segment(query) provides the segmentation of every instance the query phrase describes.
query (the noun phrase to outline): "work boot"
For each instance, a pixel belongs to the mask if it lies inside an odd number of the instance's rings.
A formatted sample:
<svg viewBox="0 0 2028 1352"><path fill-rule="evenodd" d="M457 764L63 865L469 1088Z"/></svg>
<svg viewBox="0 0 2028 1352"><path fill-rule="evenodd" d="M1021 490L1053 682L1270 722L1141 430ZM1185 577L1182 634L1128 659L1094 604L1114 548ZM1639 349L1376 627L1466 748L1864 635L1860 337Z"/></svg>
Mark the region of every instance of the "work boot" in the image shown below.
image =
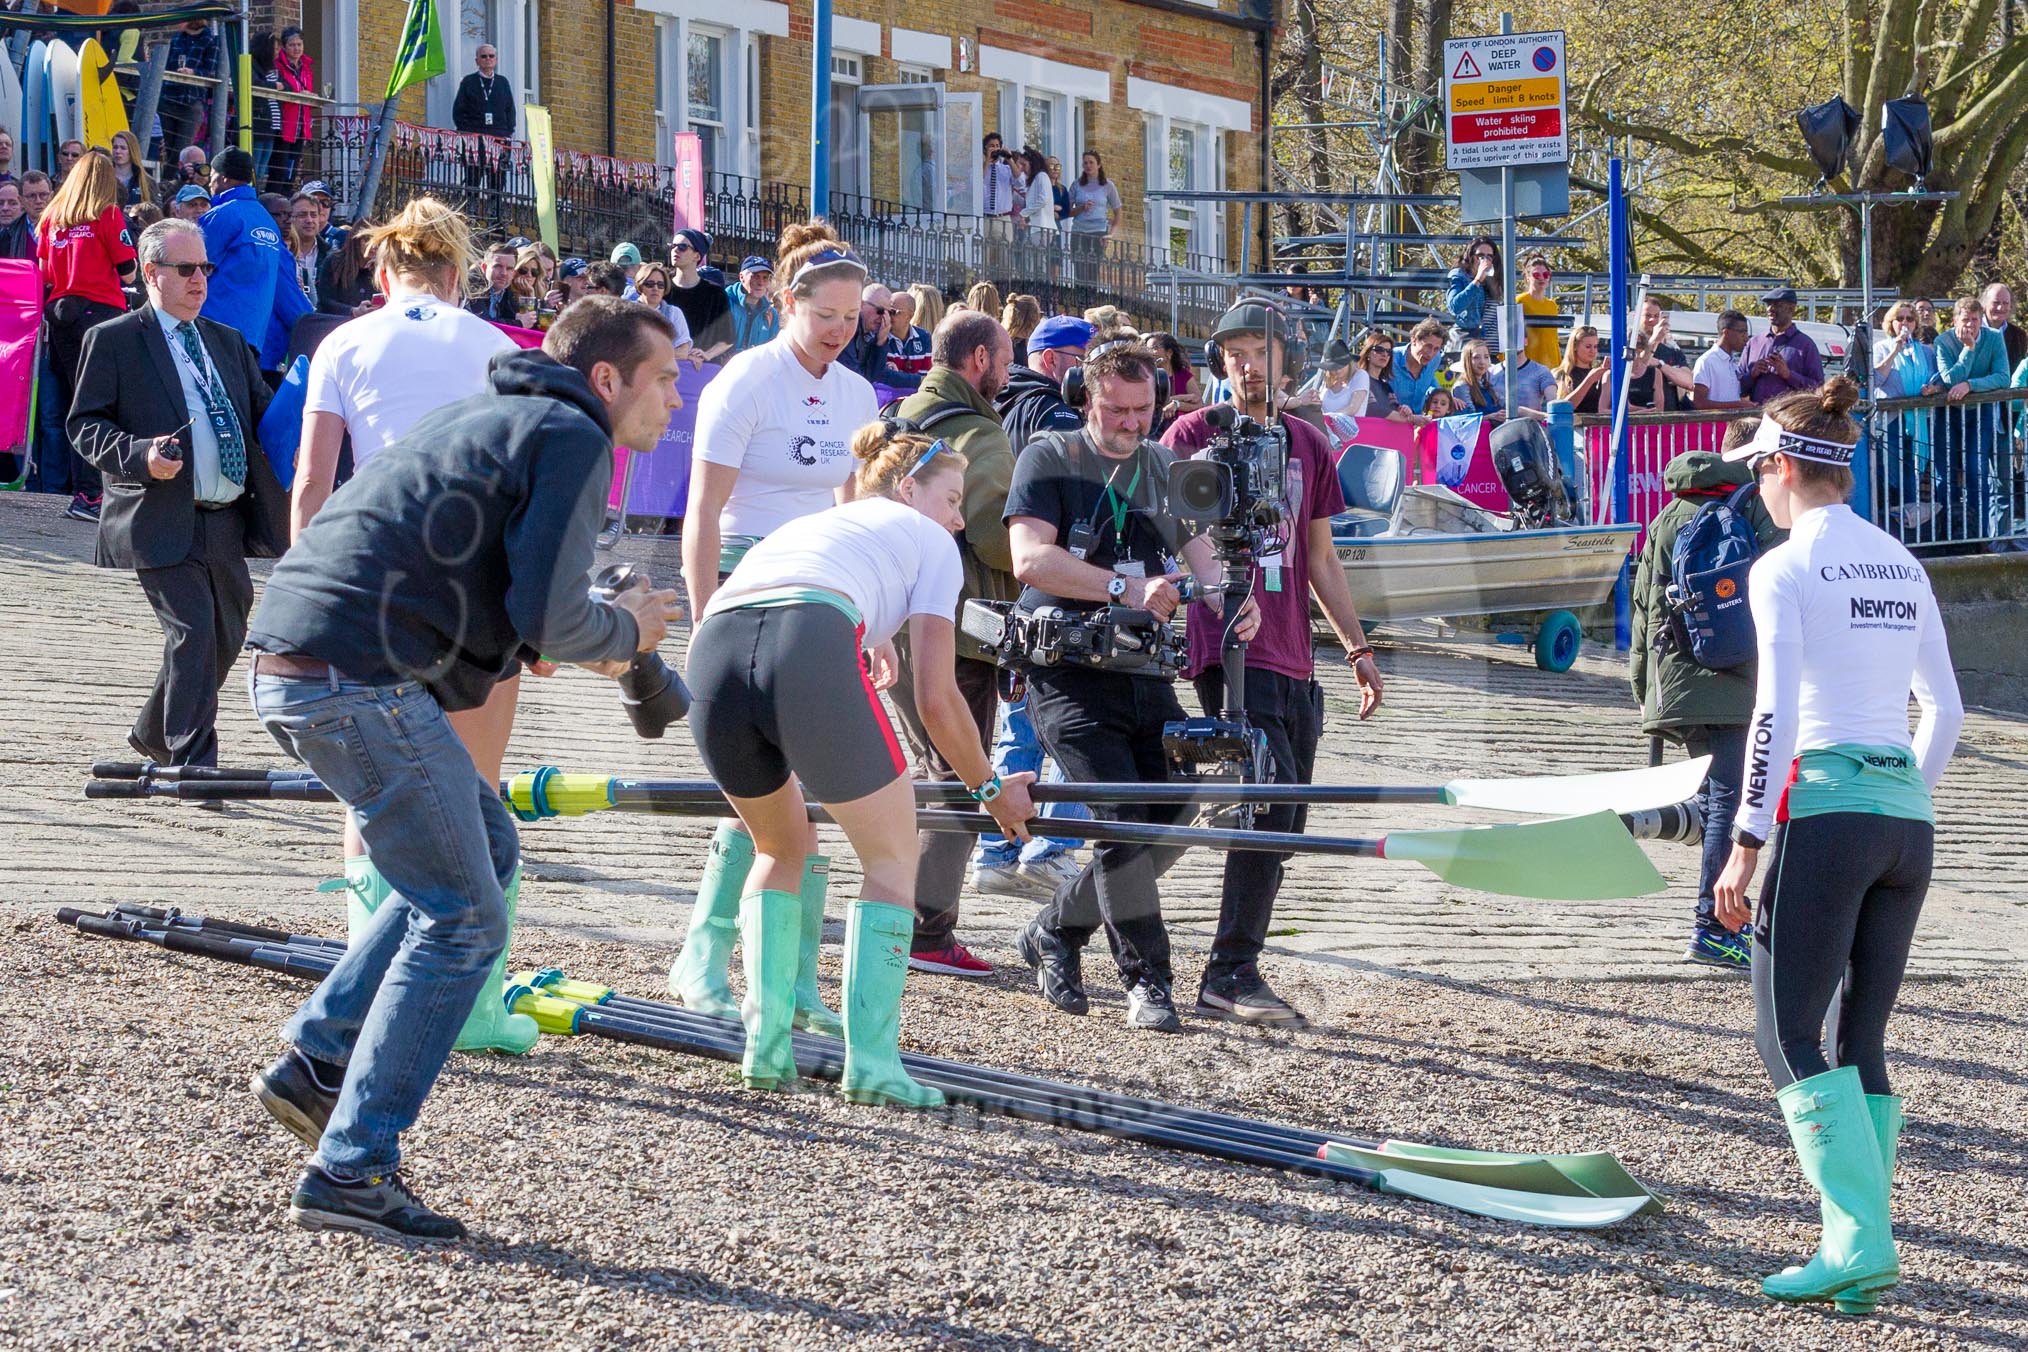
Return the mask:
<svg viewBox="0 0 2028 1352"><path fill-rule="evenodd" d="M803 900L798 894L779 891L752 892L740 902L739 919L747 993L740 1010L746 1036L740 1074L749 1088L771 1090L787 1088L796 1078L792 1039L798 957L801 946Z"/></svg>
<svg viewBox="0 0 2028 1352"><path fill-rule="evenodd" d="M1897 1284L1899 1272L1888 1209L1888 1186L1880 1140L1855 1067L1845 1066L1786 1086L1777 1094L1802 1171L1820 1195L1823 1230L1817 1253L1806 1265L1766 1277L1761 1286L1765 1295L1784 1301L1833 1301L1847 1306Z"/></svg>
<svg viewBox="0 0 2028 1352"><path fill-rule="evenodd" d="M1867 1094L1865 1098L1875 1137L1880 1150L1883 1170L1889 1184L1890 1194L1899 1138L1904 1121L1899 1097ZM1877 1292L1867 1291L1836 1299L1834 1304L1841 1313L1856 1315L1870 1314L1878 1305ZM1786 1269L1784 1276L1801 1269Z"/></svg>
<svg viewBox="0 0 2028 1352"><path fill-rule="evenodd" d="M794 1028L835 1038L842 1035L844 1025L839 1015L824 1004L818 983L818 966L830 864L828 856L807 855L801 890L801 939L795 987Z"/></svg>
<svg viewBox="0 0 2028 1352"><path fill-rule="evenodd" d="M507 953L505 947L495 959L486 982L454 1044L457 1051L494 1051L519 1055L532 1050L540 1034L532 1018L507 1011L504 976ZM366 854L346 860L348 945L358 945L381 907L395 891ZM510 941L518 900L520 873L518 866L506 887L507 920Z"/></svg>
<svg viewBox="0 0 2028 1352"><path fill-rule="evenodd" d="M724 1018L738 1017L740 1011L731 994L728 975L745 885L755 855L751 836L731 823L719 824L700 880L686 939L668 974L668 990L691 1012Z"/></svg>
<svg viewBox="0 0 2028 1352"><path fill-rule="evenodd" d="M840 1091L851 1102L922 1108L941 1106L945 1100L940 1091L917 1084L901 1066L898 1048L899 1011L914 925L912 909L861 898L851 910L846 938L844 980L846 1055Z"/></svg>

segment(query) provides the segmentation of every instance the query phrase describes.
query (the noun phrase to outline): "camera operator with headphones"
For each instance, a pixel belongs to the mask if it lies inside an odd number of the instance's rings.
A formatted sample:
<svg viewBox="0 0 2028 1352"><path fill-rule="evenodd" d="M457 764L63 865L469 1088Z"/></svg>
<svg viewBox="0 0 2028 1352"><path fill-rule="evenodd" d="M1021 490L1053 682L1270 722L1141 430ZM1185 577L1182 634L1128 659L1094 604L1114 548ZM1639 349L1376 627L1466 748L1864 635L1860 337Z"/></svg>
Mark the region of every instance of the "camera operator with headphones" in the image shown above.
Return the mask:
<svg viewBox="0 0 2028 1352"><path fill-rule="evenodd" d="M1361 690L1360 718L1368 718L1381 704L1382 683L1331 540L1330 520L1345 507L1329 445L1315 426L1279 406L1284 372L1300 365L1300 340L1277 310L1262 301L1245 301L1231 308L1215 326L1207 352L1211 373L1228 381L1230 408L1266 427L1278 420L1287 436L1287 539L1278 551L1262 556L1254 572L1252 597L1261 610L1261 630L1246 654L1244 711L1249 722L1264 734L1273 762L1272 783L1310 783L1322 725L1323 696L1314 674L1310 621L1312 591L1344 649ZM1258 970L1287 855L1237 851L1227 854L1218 925L1196 1007L1197 1014L1259 1025L1302 1027L1307 1020L1274 993ZM1201 603L1188 616L1189 673L1208 716L1225 716L1225 682L1221 664L1221 624ZM1161 441L1180 457L1201 451L1215 436L1216 405L1184 415L1168 428ZM1277 804L1256 815L1256 828L1279 832L1303 831L1306 808Z"/></svg>
<svg viewBox="0 0 2028 1352"><path fill-rule="evenodd" d="M1183 601L1178 553L1197 577L1215 581L1218 567L1209 539L1187 537L1165 499L1172 455L1146 436L1160 403L1156 362L1138 343L1101 344L1070 380L1070 403L1086 405L1083 430L1039 435L1019 457L1006 508L1015 576L1025 585L1016 617L1046 615L1080 632L1080 657L1049 649L1027 665L1028 704L1041 740L1072 782L1167 782L1164 727L1184 717L1171 685L1175 664L1147 658L1174 643L1166 624ZM1129 1026L1172 1033L1181 1029L1171 994L1170 948L1155 884L1181 850L1105 843L1077 878L1064 884L1019 937L1018 948L1050 1002L1066 1013L1085 1014L1090 1005L1081 980L1081 948L1103 923L1128 993ZM1174 824L1184 808L1127 806L1094 810L1111 819ZM1258 609L1250 598L1235 619L1236 636L1249 640L1259 625ZM1103 658L1081 643L1087 625L1111 626Z"/></svg>

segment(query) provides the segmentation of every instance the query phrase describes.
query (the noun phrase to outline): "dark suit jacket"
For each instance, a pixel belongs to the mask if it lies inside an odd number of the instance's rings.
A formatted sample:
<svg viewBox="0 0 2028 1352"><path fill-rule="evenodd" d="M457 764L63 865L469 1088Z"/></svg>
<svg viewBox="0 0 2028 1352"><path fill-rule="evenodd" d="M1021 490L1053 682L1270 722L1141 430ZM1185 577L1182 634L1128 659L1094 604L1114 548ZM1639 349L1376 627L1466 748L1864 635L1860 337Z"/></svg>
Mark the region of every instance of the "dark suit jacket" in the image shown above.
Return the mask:
<svg viewBox="0 0 2028 1352"><path fill-rule="evenodd" d="M188 558L195 529L196 508L191 467L164 481L151 478L146 465L147 444L181 427L192 417L176 367L154 308L145 307L91 328L86 335L67 430L76 450L100 469L105 483L95 562L100 566L135 569L171 566ZM218 370L247 440L248 474L244 492L236 505L245 520L248 557L279 557L288 540L288 497L258 447L257 428L271 398L254 354L237 331L201 317L196 321L205 350ZM178 438L188 460L193 440L187 427Z"/></svg>

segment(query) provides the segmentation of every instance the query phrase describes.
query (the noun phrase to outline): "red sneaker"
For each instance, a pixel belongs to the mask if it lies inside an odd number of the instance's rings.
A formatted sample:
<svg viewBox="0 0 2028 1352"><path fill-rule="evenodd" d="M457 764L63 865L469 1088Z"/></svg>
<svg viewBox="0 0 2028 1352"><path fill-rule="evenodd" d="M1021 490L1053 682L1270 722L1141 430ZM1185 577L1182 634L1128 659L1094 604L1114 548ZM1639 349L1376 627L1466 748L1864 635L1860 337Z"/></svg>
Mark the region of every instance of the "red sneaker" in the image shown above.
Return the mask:
<svg viewBox="0 0 2028 1352"><path fill-rule="evenodd" d="M914 970L970 978L989 977L995 970L992 965L977 957L962 944L953 941L949 946L941 949L912 951L909 957L909 967Z"/></svg>

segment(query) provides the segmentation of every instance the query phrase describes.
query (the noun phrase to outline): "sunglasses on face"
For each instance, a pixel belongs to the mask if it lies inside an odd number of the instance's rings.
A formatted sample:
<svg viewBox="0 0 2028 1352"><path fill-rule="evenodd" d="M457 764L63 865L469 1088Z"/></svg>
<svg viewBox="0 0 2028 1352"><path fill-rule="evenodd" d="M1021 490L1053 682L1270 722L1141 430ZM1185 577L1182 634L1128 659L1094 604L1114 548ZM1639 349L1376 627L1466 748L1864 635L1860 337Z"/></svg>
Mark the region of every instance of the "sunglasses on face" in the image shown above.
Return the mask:
<svg viewBox="0 0 2028 1352"><path fill-rule="evenodd" d="M536 266L531 265L516 268L516 275L525 276L534 276L538 274L539 270Z"/></svg>
<svg viewBox="0 0 2028 1352"><path fill-rule="evenodd" d="M693 247L686 242L679 241L671 246L671 254L679 254L692 251Z"/></svg>
<svg viewBox="0 0 2028 1352"><path fill-rule="evenodd" d="M199 262L167 263L156 265L164 271L172 271L185 280L189 280L195 274L200 273L208 279L217 271L217 264L208 262Z"/></svg>

